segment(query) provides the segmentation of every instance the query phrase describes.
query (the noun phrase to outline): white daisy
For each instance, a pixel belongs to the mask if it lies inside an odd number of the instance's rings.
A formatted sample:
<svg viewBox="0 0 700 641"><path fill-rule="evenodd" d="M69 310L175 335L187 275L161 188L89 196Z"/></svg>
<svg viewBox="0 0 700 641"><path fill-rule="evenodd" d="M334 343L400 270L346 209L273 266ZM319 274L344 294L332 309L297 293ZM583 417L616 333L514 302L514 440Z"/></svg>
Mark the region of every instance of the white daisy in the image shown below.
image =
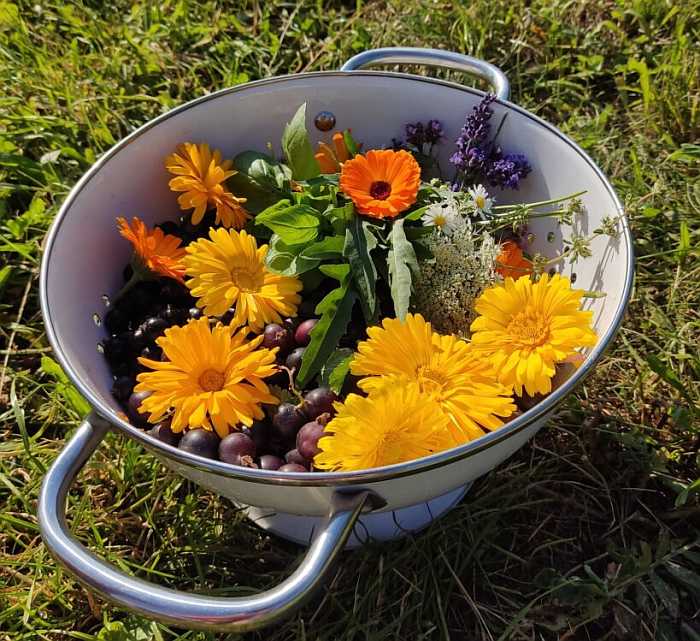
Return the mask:
<svg viewBox="0 0 700 641"><path fill-rule="evenodd" d="M483 217L483 215L491 213L494 200L489 195L484 186L480 184L469 189L468 193L471 199L470 204L473 208L475 213L476 213Z"/></svg>
<svg viewBox="0 0 700 641"><path fill-rule="evenodd" d="M464 220L452 208L441 203L434 203L429 206L421 218L421 220L424 226L434 226L442 233L449 237L456 231L464 226Z"/></svg>

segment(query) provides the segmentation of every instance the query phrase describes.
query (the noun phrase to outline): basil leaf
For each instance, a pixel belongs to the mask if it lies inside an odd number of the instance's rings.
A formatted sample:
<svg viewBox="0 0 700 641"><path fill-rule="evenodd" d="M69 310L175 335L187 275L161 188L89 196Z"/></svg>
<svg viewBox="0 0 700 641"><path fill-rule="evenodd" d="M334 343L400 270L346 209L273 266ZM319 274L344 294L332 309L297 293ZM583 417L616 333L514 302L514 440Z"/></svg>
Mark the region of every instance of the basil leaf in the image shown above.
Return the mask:
<svg viewBox="0 0 700 641"><path fill-rule="evenodd" d="M343 236L329 236L304 248L300 255L306 258L312 258L321 260L326 259L334 259L342 257L344 242Z"/></svg>
<svg viewBox="0 0 700 641"><path fill-rule="evenodd" d="M404 220L398 220L393 223L390 239L391 248L388 253L387 261L390 278L390 288L396 317L403 321L410 305L410 298L412 290L412 275L417 275L419 271L418 261L412 244L407 240L403 226Z"/></svg>
<svg viewBox="0 0 700 641"><path fill-rule="evenodd" d="M290 246L285 243L279 235L274 234L270 241L270 245L266 259L266 265L272 271L280 275L291 276L303 274L317 267L320 263L320 259L303 255L304 245L294 245Z"/></svg>
<svg viewBox="0 0 700 641"><path fill-rule="evenodd" d="M281 190L289 190L292 175L289 167L278 162L273 158L265 154L253 151L246 151L237 155L234 160L234 167L239 171L245 174L255 182L262 186L275 188Z"/></svg>
<svg viewBox="0 0 700 641"><path fill-rule="evenodd" d="M349 203L343 206L329 208L324 212L324 216L330 221L331 225L335 233L344 235L346 228L355 216L354 207L352 203Z"/></svg>
<svg viewBox="0 0 700 641"><path fill-rule="evenodd" d="M320 175L320 168L314 154L306 128L306 102L299 107L292 120L285 127L282 139L282 148L292 172L292 177L296 180L306 180Z"/></svg>
<svg viewBox="0 0 700 641"><path fill-rule="evenodd" d="M297 245L309 243L318 236L319 218L315 210L307 205L290 205L285 202L285 206L278 203L258 214L255 219L255 223L267 227L280 236L284 243L288 245Z"/></svg>
<svg viewBox="0 0 700 641"><path fill-rule="evenodd" d="M429 206L430 205L425 205L411 212L405 216L405 220L416 221L420 219L425 213Z"/></svg>
<svg viewBox="0 0 700 641"><path fill-rule="evenodd" d="M346 262L341 264L327 264L319 266L319 271L325 275L341 282L349 276L350 268Z"/></svg>
<svg viewBox="0 0 700 641"><path fill-rule="evenodd" d="M364 316L368 323L373 322L376 309L376 291L377 271L371 256L371 252L376 246L377 242L370 230L368 223L355 216L348 225L345 232L345 244L343 250L343 254L348 260L351 272L359 297Z"/></svg>
<svg viewBox="0 0 700 641"><path fill-rule="evenodd" d="M310 333L311 340L304 353L300 370L297 379L298 385L303 388L322 368L337 346L339 340L345 333L351 319L352 309L357 295L346 279L339 287L333 290L320 301L315 310L321 317Z"/></svg>

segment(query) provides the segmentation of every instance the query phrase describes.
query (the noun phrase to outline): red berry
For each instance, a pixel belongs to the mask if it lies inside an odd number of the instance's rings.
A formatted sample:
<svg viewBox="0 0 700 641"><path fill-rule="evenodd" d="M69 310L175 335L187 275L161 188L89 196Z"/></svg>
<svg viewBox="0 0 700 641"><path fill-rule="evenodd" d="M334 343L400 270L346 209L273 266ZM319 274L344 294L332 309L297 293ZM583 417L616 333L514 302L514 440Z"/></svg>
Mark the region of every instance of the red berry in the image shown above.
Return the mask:
<svg viewBox="0 0 700 641"><path fill-rule="evenodd" d="M241 432L235 432L228 435L220 442L218 447L219 457L222 461L235 465L250 467L250 464L255 456L256 450L255 443L251 437Z"/></svg>
<svg viewBox="0 0 700 641"><path fill-rule="evenodd" d="M304 397L302 408L303 412L311 419L315 419L323 413L334 414L333 403L338 400L338 396L328 387L319 387L308 392Z"/></svg>
<svg viewBox="0 0 700 641"><path fill-rule="evenodd" d="M300 346L304 346L308 345L311 339L310 335L311 331L318 322L319 321L315 318L304 320L297 328L294 335L295 342Z"/></svg>
<svg viewBox="0 0 700 641"><path fill-rule="evenodd" d="M288 472L308 472L308 469L299 464L293 463L288 463L281 466L277 471Z"/></svg>
<svg viewBox="0 0 700 641"><path fill-rule="evenodd" d="M324 433L325 423L321 423L316 421L312 421L304 425L299 431L297 435L296 443L299 454L308 460L312 461L315 456L321 451L318 447L318 442Z"/></svg>

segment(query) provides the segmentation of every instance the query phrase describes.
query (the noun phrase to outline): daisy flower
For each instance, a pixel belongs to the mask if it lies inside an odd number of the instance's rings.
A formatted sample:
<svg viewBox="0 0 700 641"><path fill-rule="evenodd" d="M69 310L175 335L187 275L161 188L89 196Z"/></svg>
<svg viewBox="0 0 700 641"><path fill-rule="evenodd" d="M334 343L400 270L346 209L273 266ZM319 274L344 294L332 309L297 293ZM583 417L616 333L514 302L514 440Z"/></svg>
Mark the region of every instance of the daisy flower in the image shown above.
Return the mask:
<svg viewBox="0 0 700 641"><path fill-rule="evenodd" d="M198 144L185 143L178 146L176 152L167 157L165 163L166 169L176 177L169 181L170 190L183 193L177 199L182 210L193 209L191 220L194 225L199 224L208 208L216 208L216 223L227 227L242 228L250 216L242 205L247 199L235 196L225 188L225 180L238 172L231 170L232 160L222 161L220 152L216 150L212 153L207 143Z"/></svg>
<svg viewBox="0 0 700 641"><path fill-rule="evenodd" d="M118 216L117 221L120 234L132 244L137 259L148 271L183 282L185 270L183 261L185 254L185 248L181 247L181 239L173 235L166 234L158 227L151 230L137 217L133 217L130 225L126 219Z"/></svg>
<svg viewBox="0 0 700 641"><path fill-rule="evenodd" d="M199 299L196 304L209 316L220 316L235 304L235 312L231 323L235 326L247 324L253 332L260 332L267 323L281 323L283 318L296 316L298 306L301 301L299 294L302 288L302 282L295 277L278 275L268 270L265 261L268 250L268 245L257 246L256 238L246 232L212 228L209 232L210 240L202 238L188 246L185 261L187 280L186 284L194 297Z"/></svg>
<svg viewBox="0 0 700 641"><path fill-rule="evenodd" d="M324 435L319 439L318 446L321 451L314 458L314 464L318 469L333 471L348 471L369 469L421 458L457 445L445 427L446 421L435 401L421 393L417 382L407 382L400 386L381 388L372 392L366 397L350 393L343 403L334 403L338 414L325 426Z"/></svg>
<svg viewBox="0 0 700 641"><path fill-rule="evenodd" d="M459 229L463 228L465 224L463 218L453 209L443 203L434 203L427 208L421 219L424 226L434 226L440 232L450 237Z"/></svg>
<svg viewBox="0 0 700 641"><path fill-rule="evenodd" d="M580 310L583 290L572 289L568 278L556 274L551 278L545 273L538 282L533 282L528 275L515 279L508 277L503 284L486 289L474 304L479 317L472 323L472 348L492 363L498 373L500 382L513 387L520 397L524 388L529 396L551 392L551 380L555 373L555 364L573 356L577 348L593 346L598 338L591 326L592 312Z"/></svg>
<svg viewBox="0 0 700 641"><path fill-rule="evenodd" d="M183 327L170 327L156 342L163 350L163 360L157 361L141 357L138 362L153 371L140 373L137 377L136 392L152 392L140 405L140 411L149 414L148 422L157 423L172 412L171 430L177 433L189 428L214 429L221 438L241 424L248 426L254 421L264 417L261 403L277 403L278 399L271 394L263 379L276 373L276 349L259 348L263 336L247 341L247 327L232 335L230 327L219 324L211 329L208 317L190 321Z"/></svg>
<svg viewBox="0 0 700 641"><path fill-rule="evenodd" d="M343 164L340 176L340 187L344 194L351 198L360 213L377 219L394 218L407 209L415 202L420 182L420 167L412 155L407 151L379 150L372 150L363 155L359 154Z"/></svg>
<svg viewBox="0 0 700 641"><path fill-rule="evenodd" d="M496 373L488 362L472 351L466 342L452 335L441 335L433 331L431 325L419 314L407 314L405 321L393 318L384 318L382 325L368 328L368 340L360 342L351 365L351 373L365 377L359 383L361 390L370 391L385 387L400 387L408 381L416 381L421 392L433 398L447 419L448 428L457 443L469 441L503 425L502 418L510 416L515 409L509 389L498 382Z"/></svg>
<svg viewBox="0 0 700 641"><path fill-rule="evenodd" d="M474 212L478 214L483 218L485 214L490 214L493 206L493 199L489 195L484 186L480 184L469 189L468 194L471 199L470 204L474 211Z"/></svg>

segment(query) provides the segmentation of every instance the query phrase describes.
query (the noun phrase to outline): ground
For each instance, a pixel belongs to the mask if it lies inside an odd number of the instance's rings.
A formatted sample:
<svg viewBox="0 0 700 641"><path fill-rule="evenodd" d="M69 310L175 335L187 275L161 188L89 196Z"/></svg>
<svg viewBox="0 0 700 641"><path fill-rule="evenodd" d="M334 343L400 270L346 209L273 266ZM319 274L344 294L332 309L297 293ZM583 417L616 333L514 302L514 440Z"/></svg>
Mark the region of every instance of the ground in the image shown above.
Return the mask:
<svg viewBox="0 0 700 641"><path fill-rule="evenodd" d="M83 405L52 362L38 307L38 271L43 236L69 188L105 150L137 126L183 102L213 90L262 77L337 67L353 54L372 47L396 45L432 46L468 53L500 65L511 79L513 100L556 125L582 145L613 181L629 216L637 251L636 289L621 332L595 373L530 445L476 484L466 501L420 536L344 554L323 592L289 621L245 638L272 640L448 639L493 640L615 639L693 641L700 639L700 521L698 465L699 358L700 103L700 6L697 0L475 0L457 3L421 0L351 2L188 2L0 2L0 426L0 639L214 639L214 635L181 632L151 623L109 606L85 591L57 566L39 539L35 510L41 477L79 420ZM82 474L69 503L75 533L98 553L131 572L169 586L232 595L271 587L287 574L299 556L299 548L262 534L228 503L171 474L135 444L114 435Z"/></svg>

